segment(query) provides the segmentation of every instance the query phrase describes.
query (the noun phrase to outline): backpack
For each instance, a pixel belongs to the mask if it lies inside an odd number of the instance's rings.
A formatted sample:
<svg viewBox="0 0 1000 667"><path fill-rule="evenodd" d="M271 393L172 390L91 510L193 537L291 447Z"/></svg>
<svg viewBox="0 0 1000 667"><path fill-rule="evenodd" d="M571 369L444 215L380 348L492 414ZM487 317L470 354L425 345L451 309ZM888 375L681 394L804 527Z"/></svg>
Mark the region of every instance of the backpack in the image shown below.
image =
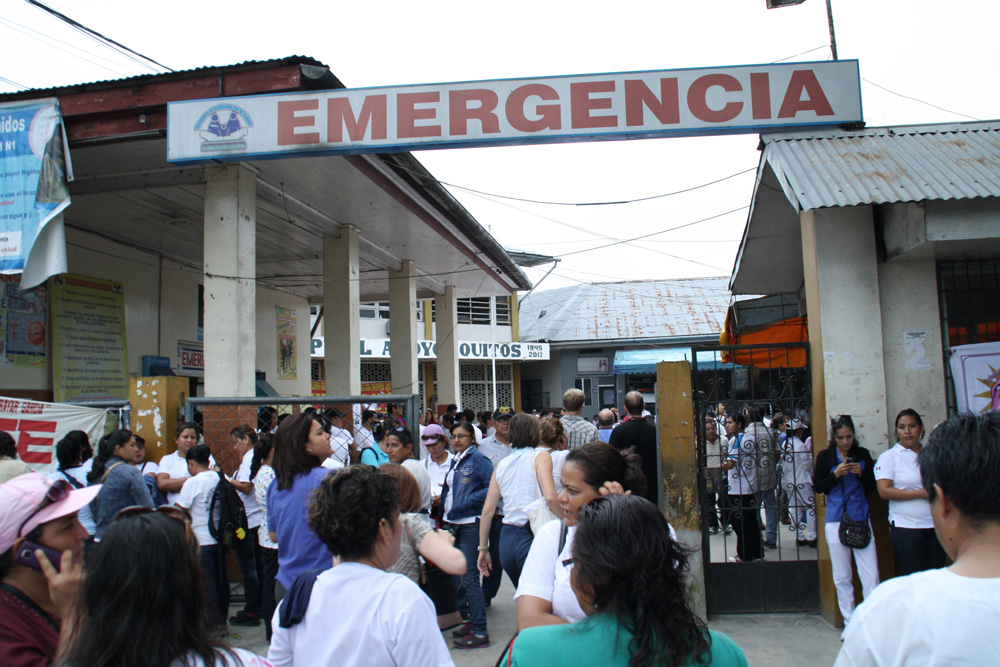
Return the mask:
<svg viewBox="0 0 1000 667"><path fill-rule="evenodd" d="M235 489L221 472L217 471L219 482L214 491L209 506L209 518L208 525L210 534L220 545L230 548L237 546L247 537L248 523L244 505L241 498Z"/></svg>

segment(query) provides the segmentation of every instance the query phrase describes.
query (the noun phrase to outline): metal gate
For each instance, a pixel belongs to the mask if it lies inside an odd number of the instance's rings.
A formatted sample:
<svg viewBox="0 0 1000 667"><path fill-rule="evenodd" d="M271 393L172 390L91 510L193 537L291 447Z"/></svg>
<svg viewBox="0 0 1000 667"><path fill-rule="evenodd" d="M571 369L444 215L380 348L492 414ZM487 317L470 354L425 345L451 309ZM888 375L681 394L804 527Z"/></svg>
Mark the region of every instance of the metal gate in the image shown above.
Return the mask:
<svg viewBox="0 0 1000 667"><path fill-rule="evenodd" d="M774 417L780 414L809 423L811 379L808 364L808 343L758 346L701 346L693 349L692 378L698 438L699 484L707 606L708 614L735 613L818 612L820 606L814 499L811 484L812 453L806 451L804 435L798 444L770 426ZM760 442L758 453L747 454L738 447L723 447L720 439L709 444L707 420L713 421L720 436L725 435L725 420L717 412L732 416L739 412L760 412L767 416L750 430ZM750 527L760 521L763 559L739 561L737 543L743 536L745 553L750 553ZM739 495L729 495L731 476L719 466L728 459L735 468L755 467L751 483L748 476L733 482ZM760 487L777 480L773 490ZM793 456L797 445L799 457ZM752 483L752 493L745 493Z"/></svg>

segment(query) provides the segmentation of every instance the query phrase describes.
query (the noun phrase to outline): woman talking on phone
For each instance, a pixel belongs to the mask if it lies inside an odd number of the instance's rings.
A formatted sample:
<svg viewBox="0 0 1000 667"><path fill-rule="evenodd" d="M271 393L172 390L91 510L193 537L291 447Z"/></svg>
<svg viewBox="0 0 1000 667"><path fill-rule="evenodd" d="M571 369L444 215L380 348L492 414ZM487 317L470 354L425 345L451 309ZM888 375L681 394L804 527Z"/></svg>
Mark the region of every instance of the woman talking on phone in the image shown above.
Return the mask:
<svg viewBox="0 0 1000 667"><path fill-rule="evenodd" d="M827 494L825 533L830 552L833 575L840 611L845 623L845 632L855 607L851 562L852 555L857 566L862 585L863 595L866 600L879 582L876 548L872 538L867 495L875 490L874 466L869 451L857 443L853 421L849 415L834 417L831 421L831 439L828 447L817 456L813 480L815 492ZM845 531L850 528L861 530L862 538L854 541ZM867 526L867 541L862 536Z"/></svg>

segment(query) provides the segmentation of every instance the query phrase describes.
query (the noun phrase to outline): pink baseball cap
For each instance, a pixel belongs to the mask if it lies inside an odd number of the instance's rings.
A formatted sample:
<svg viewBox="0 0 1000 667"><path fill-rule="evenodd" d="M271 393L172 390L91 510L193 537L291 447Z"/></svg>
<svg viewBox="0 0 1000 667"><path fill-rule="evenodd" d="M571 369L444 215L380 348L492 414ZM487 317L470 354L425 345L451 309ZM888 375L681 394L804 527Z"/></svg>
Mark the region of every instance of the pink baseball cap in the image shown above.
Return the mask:
<svg viewBox="0 0 1000 667"><path fill-rule="evenodd" d="M90 503L101 489L100 484L80 489L74 489L64 480L53 481L38 473L33 472L18 476L0 485L0 505L4 510L0 515L0 554L10 549L18 538L27 535L38 526L78 511Z"/></svg>
<svg viewBox="0 0 1000 667"><path fill-rule="evenodd" d="M425 427L421 436L421 441L434 441L441 437L445 437L445 431L439 424L433 423Z"/></svg>

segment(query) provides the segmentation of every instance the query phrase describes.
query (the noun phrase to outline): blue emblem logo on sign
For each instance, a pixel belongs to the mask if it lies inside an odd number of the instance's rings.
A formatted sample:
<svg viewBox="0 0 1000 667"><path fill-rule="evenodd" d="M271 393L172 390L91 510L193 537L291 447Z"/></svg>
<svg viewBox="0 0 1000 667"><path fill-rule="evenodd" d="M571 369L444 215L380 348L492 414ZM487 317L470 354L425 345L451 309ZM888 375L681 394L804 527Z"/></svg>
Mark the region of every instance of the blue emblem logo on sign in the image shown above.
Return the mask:
<svg viewBox="0 0 1000 667"><path fill-rule="evenodd" d="M242 107L229 103L222 103L213 106L201 114L193 130L198 133L202 140L201 147L201 152L226 152L243 151L247 149L245 138L254 124L249 114Z"/></svg>

